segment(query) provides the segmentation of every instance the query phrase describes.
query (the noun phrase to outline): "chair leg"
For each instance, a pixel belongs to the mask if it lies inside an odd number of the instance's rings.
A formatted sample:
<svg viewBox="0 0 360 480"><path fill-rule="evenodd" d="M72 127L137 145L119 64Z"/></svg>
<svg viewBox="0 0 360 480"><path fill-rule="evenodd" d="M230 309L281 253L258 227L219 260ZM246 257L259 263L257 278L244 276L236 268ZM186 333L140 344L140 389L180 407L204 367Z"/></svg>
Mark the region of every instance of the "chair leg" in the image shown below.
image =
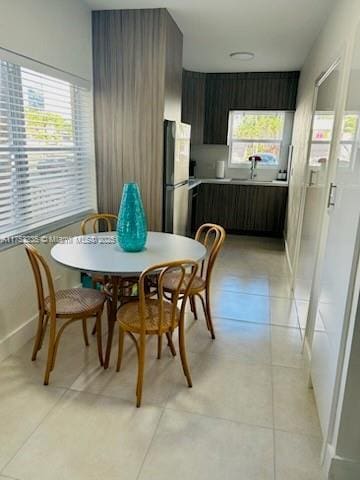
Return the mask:
<svg viewBox="0 0 360 480"><path fill-rule="evenodd" d="M206 311L209 327L210 332L213 340L214 338L215 340L215 334L213 325L212 320L211 314L210 297L210 293L208 288L207 287L205 291L206 305Z"/></svg>
<svg viewBox="0 0 360 480"><path fill-rule="evenodd" d="M93 328L91 332L91 335L95 336L96 332L96 326L97 322L95 322L93 326ZM93 279L92 282L92 287L93 289L97 289L97 281L96 283Z"/></svg>
<svg viewBox="0 0 360 480"><path fill-rule="evenodd" d="M123 329L119 325L119 340L118 355L116 371L119 372L121 367L122 357L123 353L124 341L125 333Z"/></svg>
<svg viewBox="0 0 360 480"><path fill-rule="evenodd" d="M203 296L199 293L198 295L201 301L205 317L207 327L211 334L212 339L215 339L215 335L213 326L211 318L210 308L210 304L209 300L204 300Z"/></svg>
<svg viewBox="0 0 360 480"><path fill-rule="evenodd" d="M104 369L108 369L111 354L111 350L114 330L115 326L117 311L118 302L119 284L119 277L111 277L112 288L112 292L111 301L109 298L107 301L107 317L108 322L107 343L105 356L104 363Z"/></svg>
<svg viewBox="0 0 360 480"><path fill-rule="evenodd" d="M83 334L85 346L89 347L89 342L87 328L87 319L85 318L82 319L82 324Z"/></svg>
<svg viewBox="0 0 360 480"><path fill-rule="evenodd" d="M168 342L168 346L171 352L171 353L174 357L176 356L176 352L172 339L172 332L167 332L166 334Z"/></svg>
<svg viewBox="0 0 360 480"><path fill-rule="evenodd" d="M162 334L159 334L157 338L157 359L161 359L162 351Z"/></svg>
<svg viewBox="0 0 360 480"><path fill-rule="evenodd" d="M91 334L92 335L94 336L96 334L96 330L97 326L96 325L96 321L93 326L93 328Z"/></svg>
<svg viewBox="0 0 360 480"><path fill-rule="evenodd" d="M199 292L198 294L197 294L201 302L204 314L207 327L207 328L210 332L210 327L207 312L206 305L205 301L203 297Z"/></svg>
<svg viewBox="0 0 360 480"><path fill-rule="evenodd" d="M190 296L190 302L191 310L194 316L195 321L196 320L198 319L197 312L196 304L195 300L195 296Z"/></svg>
<svg viewBox="0 0 360 480"><path fill-rule="evenodd" d="M181 361L184 373L187 380L188 386L190 389L192 386L192 382L190 372L187 361L185 346L184 324L184 319L181 319L179 325L179 348Z"/></svg>
<svg viewBox="0 0 360 480"><path fill-rule="evenodd" d="M38 323L37 330L34 343L32 355L32 361L35 361L36 359L37 354L41 347L42 337L43 337L44 319L45 316L43 312L39 312Z"/></svg>
<svg viewBox="0 0 360 480"><path fill-rule="evenodd" d="M47 327L49 319L49 315L47 314L45 315L45 319L44 321L42 333L40 341L39 350L42 348L43 343Z"/></svg>
<svg viewBox="0 0 360 480"><path fill-rule="evenodd" d="M50 331L49 340L48 351L47 362L44 379L44 385L48 385L49 383L50 374L53 368L54 364L55 357L56 323L56 319L50 319Z"/></svg>
<svg viewBox="0 0 360 480"><path fill-rule="evenodd" d="M101 325L102 311L97 314L96 319L95 328L96 326L96 331L97 345L99 361L101 366L103 366L103 360L102 341L102 330Z"/></svg>
<svg viewBox="0 0 360 480"><path fill-rule="evenodd" d="M137 400L136 406L139 408L141 404L142 395L143 381L144 376L145 356L145 345L146 347L145 339L145 335L140 335L139 345L138 364L138 375L136 392Z"/></svg>

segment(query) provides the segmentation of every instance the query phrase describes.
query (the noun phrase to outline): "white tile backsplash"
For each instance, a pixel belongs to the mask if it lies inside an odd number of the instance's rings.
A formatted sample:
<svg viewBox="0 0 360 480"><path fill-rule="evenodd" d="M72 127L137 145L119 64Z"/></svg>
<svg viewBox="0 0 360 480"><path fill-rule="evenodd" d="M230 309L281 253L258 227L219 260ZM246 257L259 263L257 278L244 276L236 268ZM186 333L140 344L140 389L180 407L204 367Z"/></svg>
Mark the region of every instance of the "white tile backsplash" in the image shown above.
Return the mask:
<svg viewBox="0 0 360 480"><path fill-rule="evenodd" d="M216 160L225 160L225 178L244 179L248 179L250 175L250 162L249 167L229 168L228 165L228 159L229 149L227 145L222 145L205 144L201 145L191 145L191 158L197 162L196 167L196 177L201 178L215 178ZM270 181L277 178L278 168L268 168L270 167L262 168L261 167L257 169L257 180L262 181Z"/></svg>

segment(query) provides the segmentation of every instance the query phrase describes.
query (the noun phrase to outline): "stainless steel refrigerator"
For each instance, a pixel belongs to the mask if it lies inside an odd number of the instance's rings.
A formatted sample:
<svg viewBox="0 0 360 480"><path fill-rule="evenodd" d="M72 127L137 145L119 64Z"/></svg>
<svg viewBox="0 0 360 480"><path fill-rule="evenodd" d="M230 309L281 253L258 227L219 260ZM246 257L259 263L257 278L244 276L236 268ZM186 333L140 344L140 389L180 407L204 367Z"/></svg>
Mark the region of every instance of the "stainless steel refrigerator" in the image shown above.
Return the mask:
<svg viewBox="0 0 360 480"><path fill-rule="evenodd" d="M181 235L186 235L188 218L189 176L190 143L190 134L191 126L186 124L165 120L164 127L164 191L163 214L163 230L169 233L173 233Z"/></svg>

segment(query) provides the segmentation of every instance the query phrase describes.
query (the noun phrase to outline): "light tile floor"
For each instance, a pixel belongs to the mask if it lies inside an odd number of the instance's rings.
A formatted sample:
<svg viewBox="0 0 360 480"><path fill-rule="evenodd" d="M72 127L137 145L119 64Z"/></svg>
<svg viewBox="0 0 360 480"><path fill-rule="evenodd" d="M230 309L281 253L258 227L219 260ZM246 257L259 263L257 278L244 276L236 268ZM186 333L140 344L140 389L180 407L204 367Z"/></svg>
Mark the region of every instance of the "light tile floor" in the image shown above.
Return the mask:
<svg viewBox="0 0 360 480"><path fill-rule="evenodd" d="M281 242L270 239L230 236L220 256L213 278L213 311L217 340L211 341L202 318L195 322L189 312L187 320L187 346L194 386L190 390L186 386L178 358L173 359L165 348L162 360L155 359L156 344L151 340L147 353L143 407L135 409L136 358L132 344L127 341L121 373L114 372L115 352L110 370L104 371L98 366L94 338L89 349L84 349L79 326L75 324L65 333L50 387L41 386L45 352L41 352L36 363L30 362L31 342L0 364L0 478L23 480L156 480L170 479L219 480L318 480L322 479L319 465L321 442L319 425L312 391L308 389L303 363L299 312L289 287L287 267Z"/></svg>

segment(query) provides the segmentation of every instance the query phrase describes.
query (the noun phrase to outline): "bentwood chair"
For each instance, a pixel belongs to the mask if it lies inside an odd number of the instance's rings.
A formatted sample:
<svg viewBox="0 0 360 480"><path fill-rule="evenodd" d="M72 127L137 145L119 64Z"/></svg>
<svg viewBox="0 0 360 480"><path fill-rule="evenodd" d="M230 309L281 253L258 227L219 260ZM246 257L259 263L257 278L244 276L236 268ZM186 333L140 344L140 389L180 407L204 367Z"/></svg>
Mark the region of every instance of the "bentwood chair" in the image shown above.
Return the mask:
<svg viewBox="0 0 360 480"><path fill-rule="evenodd" d="M216 259L225 240L226 236L224 228L216 224L206 223L199 227L194 238L201 242L207 249L207 255L200 265L199 275L194 278L189 292L190 306L196 320L197 318L197 312L195 300L196 296L200 299L203 309L207 326L212 338L215 339L215 334L211 315L210 294L210 288L211 276ZM174 273L168 273L164 280L164 289L172 295L174 291L174 286L179 282ZM191 276L187 275L185 281Z"/></svg>
<svg viewBox="0 0 360 480"><path fill-rule="evenodd" d="M86 326L86 320L90 317L96 317L97 347L100 364L103 365L101 329L101 318L104 306L105 296L103 293L93 289L83 288L77 288L55 291L52 276L48 265L44 258L39 254L35 247L29 244L25 244L26 252L32 267L36 285L38 305L38 325L32 355L32 361L35 361L39 350L41 349L46 329L49 324L49 339L47 361L44 379L44 384L48 385L51 371L54 369L56 357L61 336L67 326L73 322L78 320L82 322L82 326L85 345L89 345ZM61 323L60 329L57 325ZM45 291L49 294L46 296Z"/></svg>
<svg viewBox="0 0 360 480"><path fill-rule="evenodd" d="M82 235L97 233L102 232L110 232L116 230L117 217L116 215L107 213L96 213L88 216L81 222L80 229ZM108 277L104 275L98 274L91 274L92 285L95 290L98 284L102 285L104 287L109 281ZM95 335L96 331L96 323L95 323L92 330L92 335Z"/></svg>
<svg viewBox="0 0 360 480"><path fill-rule="evenodd" d="M116 215L104 213L99 214L93 214L85 218L82 222L80 226L81 234L84 235L91 233L106 232L114 231L116 229L117 217ZM95 274L91 276L94 289L98 283L103 284L107 283L107 278L103 275Z"/></svg>
<svg viewBox="0 0 360 480"><path fill-rule="evenodd" d="M198 268L197 262L190 260L184 260L163 264L155 265L142 272L139 281L139 301L127 303L120 307L117 316L119 327L119 345L117 365L117 371L120 370L122 358L125 333L129 335L136 347L138 358L138 371L136 393L136 404L139 408L141 404L144 372L146 339L148 335L157 336L160 346L163 335L166 335L171 354L175 357L176 353L172 339L172 335L175 329L179 327L179 348L182 367L189 387L193 387L186 356L184 333L184 312L189 293ZM178 282L174 282L172 296L170 301L165 297L164 286L164 280L166 275L173 273ZM156 286L151 282L154 275L158 276Z"/></svg>
<svg viewBox="0 0 360 480"><path fill-rule="evenodd" d="M85 218L82 222L80 226L81 232L83 236L89 233L97 233L101 231L106 232L114 231L116 227L117 220L117 216L112 214L105 213L93 214Z"/></svg>
<svg viewBox="0 0 360 480"><path fill-rule="evenodd" d="M85 235L89 233L97 233L101 231L106 232L115 231L118 218L116 215L105 213L101 213L99 214L93 214L85 218L82 222L80 227L82 235ZM137 279L129 278L121 280L120 289L122 299L129 299L131 296L133 286L137 283ZM98 274L94 274L91 278L92 278L93 287L96 288L97 284L106 285L105 294L107 289L112 288L109 284L109 278L106 276ZM95 327L92 332L95 333Z"/></svg>

